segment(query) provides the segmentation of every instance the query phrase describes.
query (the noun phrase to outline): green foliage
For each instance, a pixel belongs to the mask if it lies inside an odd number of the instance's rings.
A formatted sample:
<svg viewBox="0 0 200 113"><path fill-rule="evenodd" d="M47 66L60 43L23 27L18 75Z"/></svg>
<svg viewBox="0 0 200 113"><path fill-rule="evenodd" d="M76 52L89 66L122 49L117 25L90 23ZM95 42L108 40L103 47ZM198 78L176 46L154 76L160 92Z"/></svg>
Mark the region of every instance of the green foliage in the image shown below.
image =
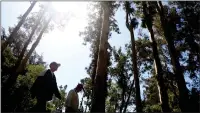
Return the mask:
<svg viewBox="0 0 200 113"><path fill-rule="evenodd" d="M159 103L160 102L159 97L158 86L156 82L155 76L151 76L150 78L144 79L145 85L144 84L145 92L144 90L145 98L143 102L143 106L144 106L143 108L144 112L161 112L161 107Z"/></svg>
<svg viewBox="0 0 200 113"><path fill-rule="evenodd" d="M119 109L120 105L119 106L120 102L121 96L120 92L121 94L120 88L117 86L118 85L112 82L111 83L111 84L108 91L108 96L106 102L106 112L113 112L111 113L116 112L117 109Z"/></svg>
<svg viewBox="0 0 200 113"><path fill-rule="evenodd" d="M67 85L63 86L61 86L63 85L59 86L59 90L61 95L61 100L60 100L54 96L53 97L52 101L48 102L47 105L47 110L53 112L62 112L62 111L65 107L65 103L67 95L66 91L67 87Z"/></svg>
<svg viewBox="0 0 200 113"><path fill-rule="evenodd" d="M36 79L40 72L44 71L45 67L44 69L44 66L40 65L28 65L27 67L28 71L26 75L27 76L20 75L18 78L16 86L21 86L19 85L24 86L22 85L27 86L29 87L30 90L30 88Z"/></svg>
<svg viewBox="0 0 200 113"><path fill-rule="evenodd" d="M8 47L7 47L3 53L2 54L1 59L2 63L1 68L1 74L2 72L1 76L2 82L2 86L3 86L7 79L11 74L12 67L13 67L17 59L13 54L12 49Z"/></svg>
<svg viewBox="0 0 200 113"><path fill-rule="evenodd" d="M9 68L15 65L13 64L15 63L17 58L15 56L14 57L10 48L5 48L7 49L3 52L4 62L3 61L2 65L8 67Z"/></svg>
<svg viewBox="0 0 200 113"><path fill-rule="evenodd" d="M144 108L144 112L161 112L161 106L159 105L150 105L152 106L148 105Z"/></svg>
<svg viewBox="0 0 200 113"><path fill-rule="evenodd" d="M26 75L27 76L20 75L17 80L15 87L17 90L21 89L21 91L24 91L19 93L24 93L22 94L26 97L22 98L21 102L22 101L19 105L18 103L19 108L17 109L23 109L23 111L27 111L28 110L36 104L36 100L32 100L31 98L30 89L34 82L37 76L37 74L38 76L40 72L44 70L44 66L40 65L28 65L27 70L28 68L28 71Z"/></svg>
<svg viewBox="0 0 200 113"><path fill-rule="evenodd" d="M86 111L89 110L90 112L91 106L92 102L91 104L92 92L92 79L90 77L86 77L86 78L80 80L81 84L85 85L84 86L84 89L83 98L86 98L86 100L83 100L82 105L80 105L80 110L82 106L83 107L84 104L86 106L85 109L82 110Z"/></svg>
<svg viewBox="0 0 200 113"><path fill-rule="evenodd" d="M1 29L1 40L4 40L4 42L7 38L5 30L5 28L1 27L2 31Z"/></svg>

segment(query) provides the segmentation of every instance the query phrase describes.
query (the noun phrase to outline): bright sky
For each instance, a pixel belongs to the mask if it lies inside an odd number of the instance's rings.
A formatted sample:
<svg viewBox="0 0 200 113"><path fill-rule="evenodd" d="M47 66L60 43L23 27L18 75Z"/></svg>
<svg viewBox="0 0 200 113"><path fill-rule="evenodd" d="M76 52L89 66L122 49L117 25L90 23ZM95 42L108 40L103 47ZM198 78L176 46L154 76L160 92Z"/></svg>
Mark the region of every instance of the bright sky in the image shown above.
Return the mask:
<svg viewBox="0 0 200 113"><path fill-rule="evenodd" d="M60 31L56 29L47 34L44 34L44 36L37 47L36 50L39 54L43 53L44 59L48 64L53 61L61 63L61 66L55 74L57 78L58 85L68 85L67 91L75 87L81 79L87 76L85 69L91 61L89 57L90 52L89 49L89 45L84 47L83 43L83 39L79 35L79 31L82 31L87 24L87 2L53 2L53 5L57 11L61 12L64 11L72 11L74 15L69 21L64 31ZM17 17L25 12L30 5L30 2L2 2L1 5L2 6L1 13L2 17L1 20L1 25L7 30L9 26L17 25ZM124 17L124 13L122 9L119 9L116 14L116 18L118 22L121 33L120 35L113 33L112 37L109 41L111 45L117 47L124 46L124 44L129 42L130 38L128 30L126 29ZM37 11L38 7L34 7L33 11Z"/></svg>

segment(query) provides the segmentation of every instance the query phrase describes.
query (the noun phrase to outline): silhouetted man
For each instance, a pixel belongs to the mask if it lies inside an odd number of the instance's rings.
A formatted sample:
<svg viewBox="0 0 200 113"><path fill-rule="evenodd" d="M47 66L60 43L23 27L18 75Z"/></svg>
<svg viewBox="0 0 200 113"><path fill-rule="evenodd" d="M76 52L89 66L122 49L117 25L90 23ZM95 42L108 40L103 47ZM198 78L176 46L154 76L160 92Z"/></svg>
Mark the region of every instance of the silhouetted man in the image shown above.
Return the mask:
<svg viewBox="0 0 200 113"><path fill-rule="evenodd" d="M66 109L65 112L78 112L79 110L78 111L79 104L79 100L78 93L83 90L83 85L81 84L79 84L76 86L77 87L69 91L66 101L65 105Z"/></svg>
<svg viewBox="0 0 200 113"><path fill-rule="evenodd" d="M35 107L34 106L34 111L43 112L47 111L46 110L46 102L52 100L52 97L54 93L56 97L60 99L61 99L61 96L58 89L55 75L54 74L55 70L56 72L57 70L60 65L61 64L55 63L57 62L53 62L49 65L50 67L51 68L40 73L36 80L35 81L31 89L32 98L35 98L36 96L37 102L37 103Z"/></svg>

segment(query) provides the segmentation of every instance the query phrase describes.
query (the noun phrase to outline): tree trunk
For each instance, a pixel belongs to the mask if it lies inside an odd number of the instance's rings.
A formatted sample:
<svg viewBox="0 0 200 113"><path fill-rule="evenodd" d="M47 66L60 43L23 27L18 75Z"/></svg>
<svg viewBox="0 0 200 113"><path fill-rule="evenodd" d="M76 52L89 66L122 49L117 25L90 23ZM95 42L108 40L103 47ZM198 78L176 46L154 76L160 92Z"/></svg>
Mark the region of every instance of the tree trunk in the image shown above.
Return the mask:
<svg viewBox="0 0 200 113"><path fill-rule="evenodd" d="M133 83L135 83L136 97L136 111L138 112L142 112L142 106L141 102L140 89L139 77L137 63L137 55L135 45L134 33L132 25L130 25L129 29L131 37L131 42L132 48L131 46L132 52L132 59L133 65L132 63L134 72L134 78L135 82Z"/></svg>
<svg viewBox="0 0 200 113"><path fill-rule="evenodd" d="M122 100L122 102L120 108L120 113L122 113L123 108L125 103L125 97L124 99L125 93L125 88L123 88L122 95L121 94Z"/></svg>
<svg viewBox="0 0 200 113"><path fill-rule="evenodd" d="M159 86L159 90L158 90L161 96L160 98L161 102L162 111L164 112L168 112L172 111L170 109L168 100L169 98L168 99L167 89L164 83L164 79L163 77L164 73L163 72L162 67L158 53L157 44L154 38L154 36L153 29L151 28L149 28L150 33L152 42L153 53L155 64L155 66L156 78Z"/></svg>
<svg viewBox="0 0 200 113"><path fill-rule="evenodd" d="M99 51L97 67L95 80L94 91L94 99L92 105L91 112L105 112L105 107L106 91L107 87L106 89L107 69L107 65L108 59L107 61L108 55L107 49L108 43L109 25L109 20L110 12L109 6L110 2L103 2L105 6L103 12L103 22L101 38Z"/></svg>
<svg viewBox="0 0 200 113"><path fill-rule="evenodd" d="M92 96L91 103L93 101L94 91L94 84L96 73L97 65L99 50L99 48L100 44L99 46L100 42L101 33L102 25L102 19L103 11L101 8L100 17L100 23L101 23L99 27L99 30L96 31L98 31L97 38L95 41L96 48L94 52L94 62L93 60L94 66L92 72L92 93L91 98Z"/></svg>
<svg viewBox="0 0 200 113"><path fill-rule="evenodd" d="M16 63L15 64L15 70L18 66L19 67L20 64L23 58L27 48L32 39L33 36L38 26L41 22L41 20L45 13L48 6L46 6L46 7L41 13L39 16L38 20L37 20L35 25L32 30L28 40L26 41L24 46L22 50Z"/></svg>
<svg viewBox="0 0 200 113"><path fill-rule="evenodd" d="M30 50L26 56L22 61L21 65L17 68L16 72L18 73L22 71L22 69L23 71L29 58L39 43L45 30L46 30L52 18L52 15L47 21L41 31L38 37L32 46Z"/></svg>
<svg viewBox="0 0 200 113"><path fill-rule="evenodd" d="M132 91L134 87L134 80L133 83L131 85L130 89L126 103L124 109L123 113L127 113L126 112L128 105L132 92Z"/></svg>
<svg viewBox="0 0 200 113"><path fill-rule="evenodd" d="M92 85L94 85L94 81L96 73L97 62L98 58L99 48L100 44L99 46L100 42L100 40L101 34L102 24L100 24L99 28L100 29L96 31L98 31L97 35L97 39L95 39L95 43L94 41L96 47L94 51L94 62L93 60L94 64L94 67L92 71ZM100 17L100 23L102 23L102 19L103 11L101 8Z"/></svg>
<svg viewBox="0 0 200 113"><path fill-rule="evenodd" d="M160 16L161 24L162 27L164 31L165 40L166 39L168 44L168 48L170 55L173 67L173 70L175 74L176 81L178 85L179 95L180 96L179 101L179 105L182 112L187 112L189 111L188 106L189 98L188 94L188 90L186 86L186 84L182 70L181 66L180 65L178 55L175 48L173 41L173 36L170 30L170 25L166 19L165 15L164 14L164 9L161 1L159 1L159 2L156 6Z"/></svg>
<svg viewBox="0 0 200 113"><path fill-rule="evenodd" d="M136 93L136 112L142 112L142 106L140 92L140 88L139 77L137 63L137 56L135 44L134 33L134 28L131 23L129 25L128 19L129 21L128 16L129 18L129 13L128 8L129 10L128 6L130 5L126 5L126 25L130 33L131 38L131 42L132 48L131 46L132 54L132 61L134 76L135 89Z"/></svg>
<svg viewBox="0 0 200 113"><path fill-rule="evenodd" d="M178 90L177 86L174 85L174 76L173 78L170 74L170 79L169 77L168 80L169 78L169 84L170 86L167 87L170 87L171 85L172 90L171 88L171 90L175 97L177 102L179 101L177 92ZM174 74L170 72L167 66L167 60L165 59L168 59L164 54L163 52L161 53L164 58L163 60L160 60L164 62L164 69L165 69L167 70L163 72L167 75L165 76L169 76L168 74L170 73L171 74ZM167 73L168 71L169 73ZM175 82L176 82L176 81L175 80Z"/></svg>
<svg viewBox="0 0 200 113"><path fill-rule="evenodd" d="M12 32L6 41L2 44L1 48L1 52L3 52L8 45L8 44L12 43L13 40L15 35L16 35L17 31L19 30L21 26L24 22L26 18L31 11L35 5L37 1L33 1L33 3L31 3L31 5L27 10L22 17L22 18Z"/></svg>
<svg viewBox="0 0 200 113"><path fill-rule="evenodd" d="M163 75L164 74L163 71L161 63L158 52L157 45L157 44L154 37L154 33L152 27L153 26L147 23L146 24L148 29L150 33L152 43L153 53L155 64L155 68L156 76L159 92L161 103L162 111L165 112L169 112L171 111L169 107L168 96L167 92L167 88L165 87ZM148 17L147 10L147 5L144 1L142 2L143 8L143 12L146 19L146 20L150 20L146 18L150 18L152 17Z"/></svg>
<svg viewBox="0 0 200 113"><path fill-rule="evenodd" d="M114 108L114 112L116 113L117 111L117 105L118 107L117 101Z"/></svg>

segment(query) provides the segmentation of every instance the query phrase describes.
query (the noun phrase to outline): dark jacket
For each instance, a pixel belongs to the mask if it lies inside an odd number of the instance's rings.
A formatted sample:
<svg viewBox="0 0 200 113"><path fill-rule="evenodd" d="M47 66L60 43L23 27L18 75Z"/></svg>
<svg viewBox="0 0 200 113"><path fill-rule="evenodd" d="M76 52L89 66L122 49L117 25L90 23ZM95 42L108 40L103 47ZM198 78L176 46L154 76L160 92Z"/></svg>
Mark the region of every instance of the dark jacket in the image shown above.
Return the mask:
<svg viewBox="0 0 200 113"><path fill-rule="evenodd" d="M52 100L52 97L54 93L56 97L60 99L61 99L61 97L58 89L55 75L51 73L52 72L48 69L44 75L45 76L38 76L33 85L31 88L31 92L32 98L36 98L34 97L38 98L43 99L47 101Z"/></svg>

